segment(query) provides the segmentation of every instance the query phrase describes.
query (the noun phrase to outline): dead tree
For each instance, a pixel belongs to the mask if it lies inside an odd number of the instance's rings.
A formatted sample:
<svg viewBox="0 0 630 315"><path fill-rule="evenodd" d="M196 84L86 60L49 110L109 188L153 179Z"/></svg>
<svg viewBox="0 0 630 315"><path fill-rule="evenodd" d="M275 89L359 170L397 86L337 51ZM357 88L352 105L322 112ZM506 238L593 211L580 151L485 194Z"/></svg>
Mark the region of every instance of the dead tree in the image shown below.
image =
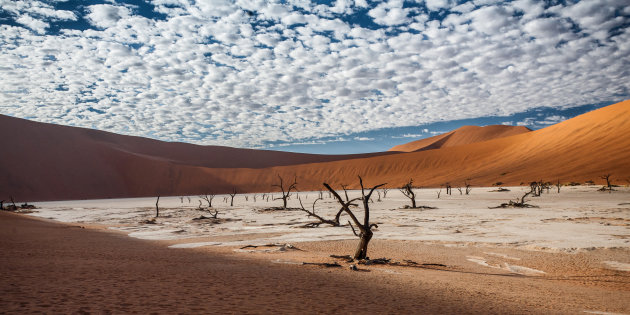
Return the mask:
<svg viewBox="0 0 630 315"><path fill-rule="evenodd" d="M3 205L5 200L0 200L0 210L4 210L4 206Z"/></svg>
<svg viewBox="0 0 630 315"><path fill-rule="evenodd" d="M451 187L450 183L446 183L446 194L451 195L452 193L451 189L453 188Z"/></svg>
<svg viewBox="0 0 630 315"><path fill-rule="evenodd" d="M159 205L158 207L160 197L158 194L157 198L155 206L156 206L156 214L155 216L156 218L159 217Z"/></svg>
<svg viewBox="0 0 630 315"><path fill-rule="evenodd" d="M441 191L442 191L441 188L442 190L441 186L439 190L437 193L437 199L440 199Z"/></svg>
<svg viewBox="0 0 630 315"><path fill-rule="evenodd" d="M15 211L19 209L18 208L16 205L12 196L10 196L11 205L7 206L7 210L11 211Z"/></svg>
<svg viewBox="0 0 630 315"><path fill-rule="evenodd" d="M230 201L230 206L233 206L233 202L234 198L237 194L237 192L236 188L233 188L233 193L229 194L230 198L231 198Z"/></svg>
<svg viewBox="0 0 630 315"><path fill-rule="evenodd" d="M501 205L494 207L489 207L490 209L503 208L538 208L538 206L531 205L527 203L525 199L528 195L533 194L533 190L529 190L531 191L525 193L520 199L520 201L518 198L513 201L511 200L507 203L502 203Z"/></svg>
<svg viewBox="0 0 630 315"><path fill-rule="evenodd" d="M344 211L344 209L342 206L338 211L335 216L334 222L335 222L338 224L340 224L340 218ZM348 205L350 206L354 206L356 207L357 205L353 203L351 203L349 198L346 190L344 187L344 185L341 185L344 190L345 195L346 199L346 202L350 202ZM329 191L329 196L330 194L332 199L332 196Z"/></svg>
<svg viewBox="0 0 630 315"><path fill-rule="evenodd" d="M612 185L610 179L610 178L612 174L606 174L599 177L605 180L606 180L606 186L602 187L601 191L605 191L608 190L611 194L613 190Z"/></svg>
<svg viewBox="0 0 630 315"><path fill-rule="evenodd" d="M199 197L204 200L208 203L208 208L212 208L212 202L215 197L215 195L213 194L205 194L207 195L199 196Z"/></svg>
<svg viewBox="0 0 630 315"><path fill-rule="evenodd" d="M459 187L457 188L460 194L460 195L464 195L463 194L461 187Z"/></svg>
<svg viewBox="0 0 630 315"><path fill-rule="evenodd" d="M400 188L400 190L403 194L404 195L411 200L412 206L411 204L411 208L416 208L415 192L414 194L413 189L412 183L413 185L413 179L410 179L407 183Z"/></svg>
<svg viewBox="0 0 630 315"><path fill-rule="evenodd" d="M339 187L340 185L342 190L343 188L343 192L346 197L346 201L350 200L350 198L348 198L348 190L345 188L349 186L348 185L340 184Z"/></svg>
<svg viewBox="0 0 630 315"><path fill-rule="evenodd" d="M465 183L465 194L468 195L469 195L470 191L471 191L471 187L470 183L466 180Z"/></svg>
<svg viewBox="0 0 630 315"><path fill-rule="evenodd" d="M324 218L320 216L315 213L315 205L318 201L323 199L319 198L318 198L313 202L312 207L312 211L306 210L302 203L301 198L298 197L298 198L301 208L299 209L307 213L309 217L313 217L319 220L319 222L315 222L311 223L305 225L305 227L317 227L321 224L328 224L332 226L338 226L340 225L338 221L330 220Z"/></svg>
<svg viewBox="0 0 630 315"><path fill-rule="evenodd" d="M538 181L535 181L530 183L530 193L531 193L533 197L539 197L542 193L542 180Z"/></svg>
<svg viewBox="0 0 630 315"><path fill-rule="evenodd" d="M293 183L288 186L285 192L284 182L283 184L283 179L279 174L277 175L280 181L280 183L275 185L272 185L272 187L279 187L281 191L282 195L280 198L277 198L273 200L278 200L282 199L283 201L283 209L287 209L287 201L291 193L291 190L296 190L297 183L296 181L296 177L294 177L294 179Z"/></svg>
<svg viewBox="0 0 630 315"><path fill-rule="evenodd" d="M557 192L559 195L561 187L562 186L559 179L558 178L556 186L557 188Z"/></svg>
<svg viewBox="0 0 630 315"><path fill-rule="evenodd" d="M386 198L386 196L388 192L390 189L386 188L383 188L382 190L383 194L383 198Z"/></svg>
<svg viewBox="0 0 630 315"><path fill-rule="evenodd" d="M359 234L357 234L351 222L350 225L355 236L359 237L360 241L354 254L353 258L358 260L367 258L367 251L368 245L373 235L372 227L379 227L375 224L370 224L369 209L369 200L374 190L386 184L385 183L374 186L370 189L368 194L366 196L364 185L361 177L359 176L362 198L356 198L348 201L344 201L339 194L326 183L323 184L337 200L341 205L343 209L350 217L359 230ZM364 210L364 218L363 223L359 222L359 221L349 208L351 202L362 199Z"/></svg>

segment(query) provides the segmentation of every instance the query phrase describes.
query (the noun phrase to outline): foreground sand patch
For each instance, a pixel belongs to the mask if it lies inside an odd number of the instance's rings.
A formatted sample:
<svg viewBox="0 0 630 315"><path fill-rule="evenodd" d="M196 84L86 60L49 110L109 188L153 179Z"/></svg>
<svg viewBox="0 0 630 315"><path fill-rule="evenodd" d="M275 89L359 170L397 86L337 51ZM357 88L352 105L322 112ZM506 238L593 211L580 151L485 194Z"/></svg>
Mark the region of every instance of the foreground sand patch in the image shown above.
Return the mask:
<svg viewBox="0 0 630 315"><path fill-rule="evenodd" d="M610 268L615 270L624 271L630 272L630 264L628 263L623 263L615 261L604 261L604 265L605 264Z"/></svg>

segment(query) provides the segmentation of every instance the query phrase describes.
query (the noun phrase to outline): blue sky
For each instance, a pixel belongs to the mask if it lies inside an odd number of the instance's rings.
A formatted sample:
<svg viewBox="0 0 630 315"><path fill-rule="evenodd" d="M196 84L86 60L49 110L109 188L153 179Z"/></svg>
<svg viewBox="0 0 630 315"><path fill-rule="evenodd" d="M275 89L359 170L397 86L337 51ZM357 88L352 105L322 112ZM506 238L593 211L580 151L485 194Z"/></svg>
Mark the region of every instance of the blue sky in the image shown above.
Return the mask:
<svg viewBox="0 0 630 315"><path fill-rule="evenodd" d="M467 125L514 124L537 129L614 102L630 98L630 7L627 0L580 1L458 1L444 0L410 1L377 1L355 0L323 1L296 0L276 1L242 0L138 0L126 1L0 0L0 113L45 122L90 128L169 141L321 153L349 153L381 151L395 145Z"/></svg>

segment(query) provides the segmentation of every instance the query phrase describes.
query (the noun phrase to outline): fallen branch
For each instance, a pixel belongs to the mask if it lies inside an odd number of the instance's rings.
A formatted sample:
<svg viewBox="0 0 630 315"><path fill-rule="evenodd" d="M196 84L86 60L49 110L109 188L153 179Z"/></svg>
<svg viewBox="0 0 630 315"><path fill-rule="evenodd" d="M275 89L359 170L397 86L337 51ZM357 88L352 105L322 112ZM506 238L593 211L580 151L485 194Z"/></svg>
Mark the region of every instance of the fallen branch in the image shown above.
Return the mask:
<svg viewBox="0 0 630 315"><path fill-rule="evenodd" d="M406 205L401 208L403 209L417 209L422 210L437 209L437 207L425 206L420 206L412 207L408 205Z"/></svg>
<svg viewBox="0 0 630 315"><path fill-rule="evenodd" d="M502 203L501 205L494 207L489 207L490 209L505 208L538 208L538 206L533 205L526 203L525 197L535 192L534 188L532 190L524 194L520 199L520 201L518 198L513 201L511 200L507 203Z"/></svg>
<svg viewBox="0 0 630 315"><path fill-rule="evenodd" d="M291 244L266 244L262 245L247 245L240 248L241 249L255 248L262 247L279 247L280 250L286 250L286 249L302 251L302 250L296 247Z"/></svg>
<svg viewBox="0 0 630 315"><path fill-rule="evenodd" d="M306 262L302 262L302 265L313 265L327 267L342 267L341 265L335 262L336 263L316 263Z"/></svg>
<svg viewBox="0 0 630 315"><path fill-rule="evenodd" d="M414 261L410 260L403 260L402 262L394 261L390 259L386 258L382 258L372 259L367 258L363 259L357 260L357 264L364 265L383 265L403 267L427 268L428 267L437 267L448 268L448 266L444 264L438 263L418 263ZM337 259L341 259L348 263L354 262L355 261L351 256L347 255L330 255L330 257Z"/></svg>

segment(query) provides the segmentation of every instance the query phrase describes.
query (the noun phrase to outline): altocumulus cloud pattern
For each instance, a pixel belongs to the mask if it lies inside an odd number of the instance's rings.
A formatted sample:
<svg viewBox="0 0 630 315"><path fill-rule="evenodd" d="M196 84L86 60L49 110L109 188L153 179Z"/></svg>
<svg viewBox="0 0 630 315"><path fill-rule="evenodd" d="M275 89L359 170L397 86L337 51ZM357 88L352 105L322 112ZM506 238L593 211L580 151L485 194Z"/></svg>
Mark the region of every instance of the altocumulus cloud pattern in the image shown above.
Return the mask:
<svg viewBox="0 0 630 315"><path fill-rule="evenodd" d="M0 0L0 103L1 113L36 120L170 140L247 147L264 147L268 143L309 141L390 127L413 126L432 122L516 113L540 106L569 107L630 96L630 6L628 0L568 1L453 1L449 0L397 1L340 0L336 1L180 0L79 1L49 0Z"/></svg>

